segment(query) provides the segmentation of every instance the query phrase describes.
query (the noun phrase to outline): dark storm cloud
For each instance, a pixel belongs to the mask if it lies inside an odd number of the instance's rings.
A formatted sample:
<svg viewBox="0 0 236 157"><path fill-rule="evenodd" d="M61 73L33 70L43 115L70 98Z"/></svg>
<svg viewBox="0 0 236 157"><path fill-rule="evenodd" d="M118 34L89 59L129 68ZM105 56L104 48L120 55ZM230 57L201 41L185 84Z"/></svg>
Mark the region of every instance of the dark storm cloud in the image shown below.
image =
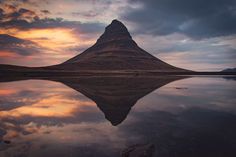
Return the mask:
<svg viewBox="0 0 236 157"><path fill-rule="evenodd" d="M39 18L34 11L28 9L22 8L17 9L15 6L11 5L7 5L5 4L3 8L0 8L0 24L4 22L8 22L14 20L12 21L17 20L31 20ZM12 11L8 12L5 12L4 9L9 9Z"/></svg>
<svg viewBox="0 0 236 157"><path fill-rule="evenodd" d="M0 4L2 1L2 3L11 1L12 2L16 1L26 3L31 1L29 0L0 0Z"/></svg>
<svg viewBox="0 0 236 157"><path fill-rule="evenodd" d="M40 48L37 44L31 41L27 40L25 40L8 35L4 34L0 34L0 51L5 51L9 52L23 56L28 56L39 52L39 48Z"/></svg>
<svg viewBox="0 0 236 157"><path fill-rule="evenodd" d="M28 9L22 8L18 9L17 11L16 7L13 12L9 13L5 13L3 9L0 10L0 28L16 28L24 30L31 29L55 28L70 28L75 30L75 32L84 33L94 33L102 31L104 28L104 24L100 23L83 23L79 21L69 21L65 20L62 18L41 18L33 11ZM47 10L41 10L44 14L48 14L51 13ZM9 7L13 7L15 6L9 5Z"/></svg>
<svg viewBox="0 0 236 157"><path fill-rule="evenodd" d="M37 6L37 5L39 2L38 1L30 0L0 0L0 5L2 3L3 4L9 2L17 6L18 5L20 4L18 3L24 4L28 4L32 5ZM40 3L47 3L45 4L50 3L48 1L50 0L40 0Z"/></svg>
<svg viewBox="0 0 236 157"><path fill-rule="evenodd" d="M20 8L18 12L22 14L26 13L35 14L33 11L23 8L21 8L21 10Z"/></svg>
<svg viewBox="0 0 236 157"><path fill-rule="evenodd" d="M0 9L0 17L3 16L4 12L4 11L1 7Z"/></svg>
<svg viewBox="0 0 236 157"><path fill-rule="evenodd" d="M4 17L4 10L0 8L0 22Z"/></svg>
<svg viewBox="0 0 236 157"><path fill-rule="evenodd" d="M2 138L6 133L6 131L0 128L0 141Z"/></svg>
<svg viewBox="0 0 236 157"><path fill-rule="evenodd" d="M149 0L145 1L137 0L130 0L130 3L139 3L143 4L143 7L138 9L131 9L122 14L121 17L124 20L133 22L137 24L137 33L145 34L160 35L166 35L171 34L176 32L184 34L196 39L207 38L219 36L224 36L234 34L236 33L236 0L207 0L209 1L201 0L162 0Z"/></svg>
<svg viewBox="0 0 236 157"><path fill-rule="evenodd" d="M15 19L10 21L0 23L2 28L16 28L25 30L29 29L46 28L71 28L81 33L94 33L99 32L104 29L104 25L101 23L82 23L78 21L66 21L61 18L55 18L57 19L49 18L39 19L35 18L34 21L30 22L29 22L26 20L19 20Z"/></svg>

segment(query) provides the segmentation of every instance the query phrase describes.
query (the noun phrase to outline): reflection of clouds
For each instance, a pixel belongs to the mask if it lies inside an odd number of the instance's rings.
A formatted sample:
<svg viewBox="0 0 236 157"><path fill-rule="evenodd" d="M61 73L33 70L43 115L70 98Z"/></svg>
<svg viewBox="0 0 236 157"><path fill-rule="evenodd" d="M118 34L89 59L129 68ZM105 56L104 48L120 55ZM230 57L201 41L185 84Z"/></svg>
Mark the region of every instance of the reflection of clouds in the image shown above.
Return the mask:
<svg viewBox="0 0 236 157"><path fill-rule="evenodd" d="M11 82L8 88L14 88L16 84L18 87L16 93L23 92L20 90L29 91L36 91L40 94L31 96L28 94L23 94L17 97L10 95L13 99L20 99L29 96L27 99L35 99L40 100L28 105L18 106L10 110L0 111L0 116L3 121L1 125L7 132L4 136L4 139L13 140L11 148L6 149L4 153L10 153L13 157L13 152L25 155L25 151L32 151L32 149L35 151L42 148L44 152L52 152L52 149L58 150L55 152L59 152L75 145L77 150L72 152L76 155L80 155L85 153L84 151L92 150L101 156L110 156L112 153L114 148L120 147L124 145L124 141L117 132L115 127L111 128L110 123L106 122L104 124L104 116L95 105L95 104L81 94L62 85L61 84L44 81L22 81L20 87L15 83L11 85ZM32 142L28 148L28 150L23 149L28 141ZM63 152L57 155L62 156ZM42 83L41 87L37 86ZM109 147L106 143L110 143ZM34 148L30 148L33 144ZM54 146L56 142L58 145ZM21 85L25 83L25 86ZM5 85L5 86L7 90L7 85ZM105 146L107 150L104 150ZM119 155L119 152L115 153ZM47 83L49 87L46 86Z"/></svg>
<svg viewBox="0 0 236 157"><path fill-rule="evenodd" d="M27 86L21 86L14 91L15 83L9 85L8 87L10 92L3 92L1 92L5 94L1 95L0 96L4 98L1 101L1 107L9 109L8 111L0 111L1 118L8 117L34 116L39 116L50 117L57 116L55 117L68 116L73 116L74 111L78 112L80 106L85 106L94 105L90 100L84 100L80 101L75 97L78 95L76 91L65 89L64 86L58 83L49 83L46 81L32 81L30 82L22 82L19 84L27 84ZM45 84L54 84L55 86L49 85L50 90L45 91ZM42 87L39 87L38 84L44 84ZM9 90L3 89L3 91L7 91ZM12 107L9 107L9 103L10 105ZM5 95L8 93L8 96ZM81 112L83 111L81 108Z"/></svg>
<svg viewBox="0 0 236 157"><path fill-rule="evenodd" d="M0 128L0 143L2 139L2 138L6 133L6 131Z"/></svg>
<svg viewBox="0 0 236 157"><path fill-rule="evenodd" d="M0 94L0 111L3 110L9 110L22 106L31 105L33 103L37 103L35 102L39 101L39 95L41 95L41 93L36 91L26 90L19 91L15 90L15 91L10 89L10 90L4 93L5 94ZM6 94L7 93L9 94Z"/></svg>
<svg viewBox="0 0 236 157"><path fill-rule="evenodd" d="M84 121L93 123L101 121L103 118L102 113L98 114L97 110L98 110L94 103L77 92L59 83L46 81L19 81L21 82L2 83L1 87L4 91L0 97L5 98L1 100L1 106L4 110L0 110L0 117L2 121L0 128L3 128L4 134L0 136L9 139L20 138L20 137L32 134L41 131L43 127L47 127L63 128L65 124L81 123ZM45 130L44 133L48 132L52 132L49 130ZM12 105L17 102L19 104ZM6 106L10 105L11 107Z"/></svg>
<svg viewBox="0 0 236 157"><path fill-rule="evenodd" d="M67 144L77 140L78 140L77 136L81 138L81 141L86 141L87 137L92 140L91 129L92 125L95 124L100 125L102 120L104 120L102 113L98 112L98 109L93 102L79 93L61 84L47 81L23 81L19 82L1 84L1 88L5 90L13 90L13 92L8 92L8 96L4 97L6 94L0 96L5 98L0 100L7 105L14 102L24 99L24 103L0 110L0 116L2 121L0 128L3 128L1 132L1 138L12 141L10 147L0 147L5 151L2 155L0 151L0 156L13 156L17 154L25 156L30 151L32 151L32 144L35 150L43 148L43 150L48 151L48 148L43 144L46 143L50 139L49 145L54 145L54 142L66 141ZM104 127L101 126L99 130L94 130L93 133L97 133L97 140L100 135L101 138L105 136L105 133L99 134ZM74 127L69 127L69 124L78 124L78 128ZM85 136L78 136L78 134L82 134ZM42 138L41 144L39 143ZM33 143L29 143L30 140ZM65 149L61 148L59 149L63 150ZM84 133L87 132L87 135Z"/></svg>
<svg viewBox="0 0 236 157"><path fill-rule="evenodd" d="M4 89L0 89L0 94L1 96L5 96L10 95L15 93L15 90L10 90Z"/></svg>
<svg viewBox="0 0 236 157"><path fill-rule="evenodd" d="M26 125L18 124L17 124L14 122L2 122L0 126L1 127L5 129L5 131L4 129L5 133L3 137L2 135L3 139L5 139L10 140L20 136L23 135L28 135L34 133L38 131L39 127L33 123L30 123Z"/></svg>
<svg viewBox="0 0 236 157"><path fill-rule="evenodd" d="M222 111L227 111L236 113L236 109L235 104L236 100L234 94L236 91L236 86L235 82L231 81L227 81L221 78L197 77L186 79L173 82L159 89L139 100L139 105L135 105L134 109L141 110L141 109L146 111L157 110L165 111L174 113L188 109L193 107L197 107ZM186 89L176 89L176 87L184 88Z"/></svg>
<svg viewBox="0 0 236 157"><path fill-rule="evenodd" d="M195 153L198 156L221 156L228 152L227 156L231 157L231 153L235 153L236 147L235 143L236 119L233 105L236 102L233 94L235 91L233 81L227 81L219 78L215 79L211 78L192 78L174 82L162 87L139 100L130 113L126 120L116 127L112 126L109 122L105 121L104 116L94 103L81 94L59 83L47 81L25 81L0 84L2 90L18 89L8 94L9 102L28 97L26 102L31 102L26 105L19 106L6 110L0 110L0 138L6 139L11 141L10 145L6 147L0 147L0 156L14 156L21 155L26 156L31 153L35 156L57 156L59 157L68 156L68 152L71 156L95 156L102 157L119 156L122 149L128 146L136 144L154 143L156 149L157 155L165 157L174 156L188 157ZM184 87L188 89L176 89L176 87ZM38 100L33 103L32 99Z"/></svg>
<svg viewBox="0 0 236 157"><path fill-rule="evenodd" d="M64 98L63 96L50 96L52 97L48 97L45 99L43 98L37 102L27 106L18 107L18 108L8 111L4 111L0 112L0 116L1 118L8 117L13 117L15 118L25 116L30 116L35 117L33 116L40 117L64 117L73 116L74 111L78 112L82 112L84 111L79 108L80 105L93 105L93 103L87 102L80 102Z"/></svg>
<svg viewBox="0 0 236 157"><path fill-rule="evenodd" d="M93 123L89 124L85 123L79 123L77 124L68 124L61 127L53 126L47 127L49 126L42 126L38 128L37 134L27 134L27 136L21 134L17 139L12 142L11 148L5 150L2 154L6 154L10 153L13 156L18 153L34 152L34 156L66 156L69 154L65 154L65 152L75 154L71 156L79 156L83 153L85 156L94 155L94 152L98 152L96 156L107 157L114 153L114 148L118 149L122 149L125 141L117 131L116 127L110 128L110 123ZM26 144L30 144L31 147L26 151L24 150ZM114 157L119 154L119 152L115 152ZM50 134L45 134L45 132L50 132Z"/></svg>

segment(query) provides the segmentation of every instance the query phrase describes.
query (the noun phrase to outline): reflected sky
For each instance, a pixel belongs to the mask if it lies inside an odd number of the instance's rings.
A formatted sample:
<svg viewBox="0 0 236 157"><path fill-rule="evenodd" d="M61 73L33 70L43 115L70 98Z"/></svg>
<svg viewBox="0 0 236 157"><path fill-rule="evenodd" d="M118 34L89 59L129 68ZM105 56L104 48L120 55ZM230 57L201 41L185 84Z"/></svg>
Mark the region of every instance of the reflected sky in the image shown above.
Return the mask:
<svg viewBox="0 0 236 157"><path fill-rule="evenodd" d="M152 78L141 79L125 78L102 79L97 78L93 79L71 79L70 81L60 80L55 80L60 82L42 80L30 80L0 83L0 157L20 157L57 156L62 157L66 156L105 157L120 157L122 150L133 145L151 143L155 145L155 156L170 157L174 156L189 157L201 156L206 157L212 156L219 157L226 156L230 157L235 155L236 151L236 137L235 133L236 129L236 100L235 96L236 88L236 80L217 77L194 77L190 78L159 78L156 80ZM114 124L110 113L114 114L113 116L120 116L121 111L126 114L119 123ZM129 105L128 109L125 108L121 105ZM103 82L106 81L106 85L101 86ZM115 114L114 109L119 112L119 114ZM118 106L109 108L109 105ZM95 84L90 84L92 80Z"/></svg>

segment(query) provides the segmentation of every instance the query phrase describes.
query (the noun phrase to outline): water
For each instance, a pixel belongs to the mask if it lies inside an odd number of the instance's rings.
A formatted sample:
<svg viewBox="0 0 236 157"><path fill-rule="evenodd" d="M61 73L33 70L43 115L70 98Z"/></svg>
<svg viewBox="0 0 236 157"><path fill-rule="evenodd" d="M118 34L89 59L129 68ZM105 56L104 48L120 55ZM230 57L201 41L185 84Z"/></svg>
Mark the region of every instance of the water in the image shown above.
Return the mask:
<svg viewBox="0 0 236 157"><path fill-rule="evenodd" d="M211 77L172 77L146 78L134 77L122 78L118 77L110 78L61 78L46 80L25 80L0 83L0 157L96 157L122 157L121 152L130 147L140 145L152 145L154 148L154 157L236 157L236 83L235 78Z"/></svg>

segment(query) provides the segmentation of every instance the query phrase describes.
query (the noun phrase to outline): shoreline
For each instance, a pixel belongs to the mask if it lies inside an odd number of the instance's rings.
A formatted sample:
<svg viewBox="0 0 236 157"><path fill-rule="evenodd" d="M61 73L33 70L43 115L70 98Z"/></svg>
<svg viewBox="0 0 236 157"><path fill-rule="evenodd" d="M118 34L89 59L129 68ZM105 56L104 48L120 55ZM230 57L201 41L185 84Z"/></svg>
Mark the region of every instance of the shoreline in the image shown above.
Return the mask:
<svg viewBox="0 0 236 157"><path fill-rule="evenodd" d="M65 71L45 70L20 70L0 70L0 77L13 76L11 77L18 76L37 77L44 77L69 76L114 76L118 75L123 76L163 76L172 75L191 76L205 76L203 75L210 76L226 76L230 75L232 76L236 76L236 72L191 72L193 71L187 72L180 72L168 71L164 72L158 71L148 71L144 70L136 71L131 71L127 70L127 71L122 70L122 71L117 70L111 71L99 71L95 70L83 71Z"/></svg>

